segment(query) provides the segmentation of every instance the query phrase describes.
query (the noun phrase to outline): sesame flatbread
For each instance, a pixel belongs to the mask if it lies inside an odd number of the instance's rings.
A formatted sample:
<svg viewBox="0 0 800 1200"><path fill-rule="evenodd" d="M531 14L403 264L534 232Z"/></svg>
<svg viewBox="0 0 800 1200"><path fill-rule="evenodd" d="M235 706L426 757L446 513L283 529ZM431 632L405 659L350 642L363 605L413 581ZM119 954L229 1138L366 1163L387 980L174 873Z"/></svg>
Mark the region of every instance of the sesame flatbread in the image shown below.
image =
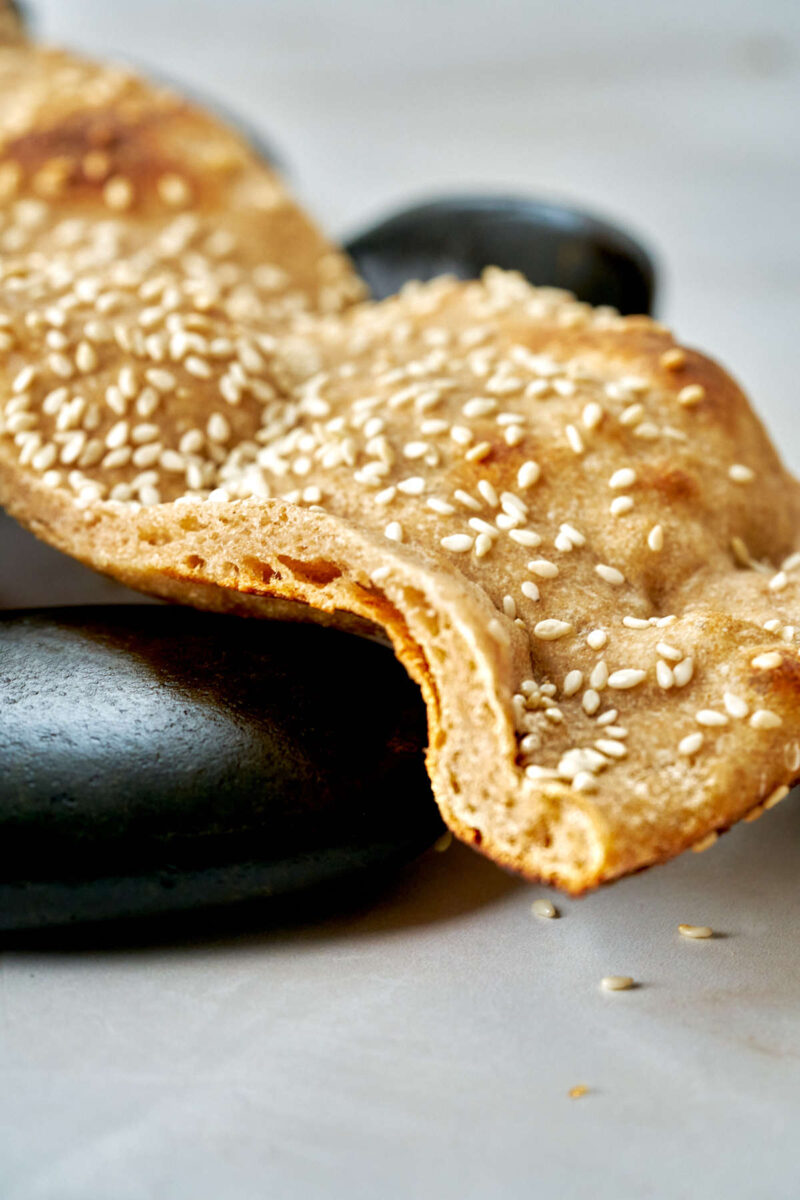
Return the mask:
<svg viewBox="0 0 800 1200"><path fill-rule="evenodd" d="M114 123L125 104L107 81L92 93L117 132L107 178L95 180L67 165L53 195L34 184L53 159L84 162L84 108L30 103L0 162L0 178L13 179L2 206L0 302L0 501L45 540L132 586L172 600L242 614L317 620L385 633L424 694L429 722L428 769L443 816L455 833L507 867L577 892L709 841L734 821L772 806L800 773L800 665L798 661L798 491L741 392L726 373L647 318L624 318L495 270L476 282L433 281L379 304L355 303L360 285L346 262L289 202L278 182L225 130L240 159L223 181L207 185L202 136L168 139L173 122L217 124L170 98L160 119ZM156 102L146 86L125 76L140 109ZM251 210L262 178L280 199ZM336 679L318 682L336 705ZM0 75L0 108L13 102ZM122 180L124 205L107 189Z"/></svg>

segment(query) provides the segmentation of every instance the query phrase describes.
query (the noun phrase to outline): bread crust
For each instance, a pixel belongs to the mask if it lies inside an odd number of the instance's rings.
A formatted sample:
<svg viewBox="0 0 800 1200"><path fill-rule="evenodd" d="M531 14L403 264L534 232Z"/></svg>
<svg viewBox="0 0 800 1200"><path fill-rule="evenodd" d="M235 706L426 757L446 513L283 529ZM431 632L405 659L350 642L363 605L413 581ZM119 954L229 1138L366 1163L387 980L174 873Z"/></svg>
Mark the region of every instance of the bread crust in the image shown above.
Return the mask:
<svg viewBox="0 0 800 1200"><path fill-rule="evenodd" d="M513 273L489 271L480 282L415 285L382 304L355 303L362 287L352 271L236 136L176 98L123 73L35 50L0 50L0 109L8 117L0 161L5 223L0 230L0 502L39 537L126 584L173 601L244 615L316 620L385 634L424 695L429 723L428 769L442 814L453 832L504 866L576 893L673 856L777 799L800 772L800 665L796 651L798 489L736 383L712 361L682 347L656 322L588 308L562 292L532 288Z"/></svg>

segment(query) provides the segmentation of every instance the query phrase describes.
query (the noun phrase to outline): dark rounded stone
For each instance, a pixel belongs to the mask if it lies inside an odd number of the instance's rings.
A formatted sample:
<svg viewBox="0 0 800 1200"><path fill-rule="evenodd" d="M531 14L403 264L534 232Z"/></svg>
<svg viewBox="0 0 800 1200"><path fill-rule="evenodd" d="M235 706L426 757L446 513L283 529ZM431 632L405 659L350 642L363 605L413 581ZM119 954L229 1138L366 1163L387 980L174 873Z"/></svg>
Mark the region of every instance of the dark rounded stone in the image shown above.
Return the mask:
<svg viewBox="0 0 800 1200"><path fill-rule="evenodd" d="M487 265L521 271L532 284L566 288L592 305L611 305L624 314L652 312L654 300L655 268L649 253L626 232L603 220L567 206L516 197L455 195L407 208L357 234L345 246L376 298L393 295L405 282L450 273L462 278L476 278Z"/></svg>
<svg viewBox="0 0 800 1200"><path fill-rule="evenodd" d="M424 850L443 831L424 767L425 713L420 694L388 647L330 629L199 613L188 609L145 605L41 610L0 616L0 929L9 930L113 917L138 917L263 897L278 897L362 876L364 883Z"/></svg>

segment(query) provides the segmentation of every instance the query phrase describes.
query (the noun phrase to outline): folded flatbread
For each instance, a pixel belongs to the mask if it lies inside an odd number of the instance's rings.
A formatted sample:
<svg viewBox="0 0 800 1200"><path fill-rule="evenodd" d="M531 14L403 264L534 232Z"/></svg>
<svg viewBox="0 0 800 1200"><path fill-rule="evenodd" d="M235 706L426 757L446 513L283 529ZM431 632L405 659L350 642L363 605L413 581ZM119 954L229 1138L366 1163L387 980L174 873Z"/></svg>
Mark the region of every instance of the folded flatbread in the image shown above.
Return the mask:
<svg viewBox="0 0 800 1200"><path fill-rule="evenodd" d="M359 302L363 290L349 263L298 210L276 177L227 127L125 71L17 45L0 51L0 502L50 544L136 588L206 609L328 622L385 634L424 694L429 721L428 769L447 825L497 862L575 893L666 858L775 803L800 774L798 490L738 387L724 371L647 318L626 318L493 269L479 281L414 284L384 303ZM337 680L318 680L336 705Z"/></svg>

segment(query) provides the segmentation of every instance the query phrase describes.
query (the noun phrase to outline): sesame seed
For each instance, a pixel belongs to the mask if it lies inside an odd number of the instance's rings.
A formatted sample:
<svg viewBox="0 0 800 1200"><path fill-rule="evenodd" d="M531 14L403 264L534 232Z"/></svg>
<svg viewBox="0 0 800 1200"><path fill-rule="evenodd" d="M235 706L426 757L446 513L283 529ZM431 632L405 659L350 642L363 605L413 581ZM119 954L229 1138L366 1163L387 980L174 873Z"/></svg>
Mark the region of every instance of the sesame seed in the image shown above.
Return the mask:
<svg viewBox="0 0 800 1200"><path fill-rule="evenodd" d="M745 701L733 694L726 691L723 696L723 703L726 710L730 716L739 719L745 718L748 714L749 708Z"/></svg>
<svg viewBox="0 0 800 1200"><path fill-rule="evenodd" d="M642 630L647 629L651 626L649 620L628 615L627 615L622 618L622 624L626 627L631 629Z"/></svg>
<svg viewBox="0 0 800 1200"><path fill-rule="evenodd" d="M75 374L75 369L71 360L61 353L51 353L48 357L48 366L53 373L61 378L70 378Z"/></svg>
<svg viewBox="0 0 800 1200"><path fill-rule="evenodd" d="M185 358L183 365L188 372L197 378L206 379L210 378L212 373L212 369L209 363L204 359L196 355L190 355Z"/></svg>
<svg viewBox="0 0 800 1200"><path fill-rule="evenodd" d="M191 193L188 185L182 177L174 173L166 173L160 177L157 183L158 194L163 202L170 207L177 208L186 206L191 198Z"/></svg>
<svg viewBox="0 0 800 1200"><path fill-rule="evenodd" d="M130 461L132 455L132 451L130 447L126 445L110 451L102 458L100 466L105 470L116 469L125 465Z"/></svg>
<svg viewBox="0 0 800 1200"><path fill-rule="evenodd" d="M69 390L64 386L60 386L47 394L42 403L43 411L49 415L56 414L69 397ZM8 405L5 412L9 411Z"/></svg>
<svg viewBox="0 0 800 1200"><path fill-rule="evenodd" d="M572 625L568 622L553 618L548 618L537 623L533 631L535 636L541 640L555 640L572 633L573 629Z"/></svg>
<svg viewBox="0 0 800 1200"><path fill-rule="evenodd" d="M539 480L541 473L541 469L538 463L534 461L526 461L520 467L517 474L517 482L519 487L525 489L533 485Z"/></svg>
<svg viewBox="0 0 800 1200"><path fill-rule="evenodd" d="M594 690L601 691L606 687L609 677L609 673L607 665L604 660L600 660L593 668L589 679L590 685Z"/></svg>
<svg viewBox="0 0 800 1200"><path fill-rule="evenodd" d="M384 536L388 539L399 543L403 541L403 532L402 527L398 521L392 521L384 528Z"/></svg>
<svg viewBox="0 0 800 1200"><path fill-rule="evenodd" d="M596 650L601 649L607 644L608 636L605 630L599 629L594 629L587 636L587 643L589 647Z"/></svg>
<svg viewBox="0 0 800 1200"><path fill-rule="evenodd" d="M559 573L557 565L545 559L530 560L527 564L527 569L532 573L539 577L548 579L557 577Z"/></svg>
<svg viewBox="0 0 800 1200"><path fill-rule="evenodd" d="M454 498L465 507L474 511L480 511L482 504L468 493L461 489L454 490Z"/></svg>
<svg viewBox="0 0 800 1200"><path fill-rule="evenodd" d="M756 669L761 670L772 670L780 667L783 661L780 653L776 651L771 651L755 656L751 661L751 666Z"/></svg>
<svg viewBox="0 0 800 1200"><path fill-rule="evenodd" d="M6 418L5 426L6 432L15 435L31 429L35 427L37 423L36 417L33 413L29 413L24 411L19 411Z"/></svg>
<svg viewBox="0 0 800 1200"><path fill-rule="evenodd" d="M535 899L531 906L532 915L542 918L550 919L557 918L559 914L557 909L550 900L542 898Z"/></svg>
<svg viewBox="0 0 800 1200"><path fill-rule="evenodd" d="M440 541L440 545L447 550L456 553L464 553L470 551L474 544L474 537L464 534L455 534L443 537Z"/></svg>
<svg viewBox="0 0 800 1200"><path fill-rule="evenodd" d="M127 442L129 434L129 426L127 421L122 420L113 424L106 434L105 443L109 449L115 449L121 447Z"/></svg>
<svg viewBox="0 0 800 1200"><path fill-rule="evenodd" d="M601 423L603 416L603 409L599 403L595 402L590 402L583 408L581 420L586 429L591 430L595 429Z"/></svg>
<svg viewBox="0 0 800 1200"><path fill-rule="evenodd" d="M670 644L665 642L658 642L656 648L657 652L663 657L672 661L680 661L683 656L683 652Z"/></svg>
<svg viewBox="0 0 800 1200"><path fill-rule="evenodd" d="M500 503L498 495L492 484L487 479L481 479L477 485L477 490L486 502L493 507L497 507Z"/></svg>
<svg viewBox="0 0 800 1200"><path fill-rule="evenodd" d="M517 516L524 518L527 514L528 510L528 506L521 498L510 492L503 492L500 497L500 501L504 511L510 515Z"/></svg>
<svg viewBox="0 0 800 1200"><path fill-rule="evenodd" d="M514 620L517 615L517 609L515 599L507 593L503 598L502 604L504 613L509 619Z"/></svg>
<svg viewBox="0 0 800 1200"><path fill-rule="evenodd" d="M631 989L634 985L633 977L620 975L610 975L602 978L600 982L601 988L606 991L618 991Z"/></svg>
<svg viewBox="0 0 800 1200"><path fill-rule="evenodd" d="M566 676L563 683L562 690L565 697L570 697L580 690L583 684L584 679L583 672L577 669L572 669Z"/></svg>
<svg viewBox="0 0 800 1200"><path fill-rule="evenodd" d="M673 670L675 683L679 687L685 686L691 681L694 671L694 662L693 658L689 656L677 663Z"/></svg>
<svg viewBox="0 0 800 1200"><path fill-rule="evenodd" d="M743 464L736 463L731 466L728 471L729 478L734 482L744 484L752 482L755 478L754 470Z"/></svg>
<svg viewBox="0 0 800 1200"><path fill-rule="evenodd" d="M698 724L707 727L719 727L728 725L728 715L709 709L704 709L696 712L695 719Z"/></svg>
<svg viewBox="0 0 800 1200"><path fill-rule="evenodd" d="M703 734L699 732L695 732L685 736L678 744L678 753L686 757L690 757L699 751L703 743Z"/></svg>
<svg viewBox="0 0 800 1200"><path fill-rule="evenodd" d="M661 431L658 426L651 422L646 421L640 423L634 428L633 432L636 437L647 440L656 440L660 435Z"/></svg>
<svg viewBox="0 0 800 1200"><path fill-rule="evenodd" d="M497 531L492 525L481 518L473 517L468 520L468 526L478 533L483 533L490 537L497 537Z"/></svg>
<svg viewBox="0 0 800 1200"><path fill-rule="evenodd" d="M608 565L600 563L595 565L595 572L605 581L614 586L621 586L625 581L624 575L617 569Z"/></svg>
<svg viewBox="0 0 800 1200"><path fill-rule="evenodd" d="M788 795L790 790L788 786L784 785L780 785L771 792L763 803L763 807L768 810L774 807Z"/></svg>
<svg viewBox="0 0 800 1200"><path fill-rule="evenodd" d="M540 545L542 540L539 534L534 531L525 529L508 529L508 537L518 544L528 548L534 548Z"/></svg>
<svg viewBox="0 0 800 1200"><path fill-rule="evenodd" d="M521 591L524 596L533 601L538 601L540 597L539 588L531 581L524 581L521 585Z"/></svg>
<svg viewBox="0 0 800 1200"><path fill-rule="evenodd" d="M416 459L424 457L429 448L429 443L421 441L413 441L406 444L403 448L403 456L409 459Z"/></svg>
<svg viewBox="0 0 800 1200"><path fill-rule="evenodd" d="M782 718L777 714L769 710L763 709L758 709L750 717L749 723L752 728L760 730L766 730L779 727L782 723Z"/></svg>
<svg viewBox="0 0 800 1200"><path fill-rule="evenodd" d="M456 425L450 427L450 438L459 445L465 446L470 444L474 438L472 432L468 427Z"/></svg>
<svg viewBox="0 0 800 1200"><path fill-rule="evenodd" d="M673 687L675 682L673 672L669 665L664 661L659 659L656 664L656 677L658 685L663 689L667 690Z"/></svg>
<svg viewBox="0 0 800 1200"><path fill-rule="evenodd" d="M662 367L667 370L678 370L684 366L686 361L686 355L684 350L679 347L673 347L663 352L660 357L659 362Z"/></svg>
<svg viewBox="0 0 800 1200"><path fill-rule="evenodd" d="M148 382L160 392L170 392L176 385L176 377L169 371L162 368L150 368L145 372L145 376Z"/></svg>
<svg viewBox="0 0 800 1200"><path fill-rule="evenodd" d="M26 365L17 374L13 379L11 387L13 393L18 394L26 391L30 386L36 377L37 372L35 367L31 365Z"/></svg>
<svg viewBox="0 0 800 1200"><path fill-rule="evenodd" d="M769 632L777 632L780 628L780 621L777 617L766 621L763 626L764 629Z"/></svg>
<svg viewBox="0 0 800 1200"><path fill-rule="evenodd" d="M514 447L520 444L524 438L524 429L520 426L509 426L504 432L504 440L509 447Z"/></svg>
<svg viewBox="0 0 800 1200"><path fill-rule="evenodd" d="M139 495L141 503L146 506L160 504L160 494L157 488L152 485L144 485L139 488Z"/></svg>
<svg viewBox="0 0 800 1200"><path fill-rule="evenodd" d="M490 398L475 397L466 402L462 407L462 411L467 418L472 419L488 415L495 411L497 407L497 402Z"/></svg>
<svg viewBox="0 0 800 1200"><path fill-rule="evenodd" d="M634 505L634 500L629 496L621 496L615 498L609 506L609 510L612 515L623 515L633 509Z"/></svg>
<svg viewBox="0 0 800 1200"><path fill-rule="evenodd" d="M768 585L769 589L776 592L784 589L788 583L788 577L785 571L781 570L774 575L769 581Z"/></svg>
<svg viewBox="0 0 800 1200"><path fill-rule="evenodd" d="M182 454L197 454L202 450L204 443L204 436L200 430L194 429L186 432L181 438L179 444L179 449Z"/></svg>
<svg viewBox="0 0 800 1200"><path fill-rule="evenodd" d="M622 742L609 738L603 738L595 741L594 745L600 752L612 758L621 759L627 755L627 748Z"/></svg>
<svg viewBox="0 0 800 1200"><path fill-rule="evenodd" d="M698 853L703 853L718 841L719 835L716 831L713 831L705 837L699 840L690 847L693 852Z"/></svg>
<svg viewBox="0 0 800 1200"><path fill-rule="evenodd" d="M145 468L154 466L159 461L162 449L161 443L152 443L147 445L142 445L133 452L132 459L133 463L136 467Z"/></svg>
<svg viewBox="0 0 800 1200"><path fill-rule="evenodd" d="M712 927L682 923L678 925L678 932L684 937L691 939L708 939L713 937L713 932Z"/></svg>
<svg viewBox="0 0 800 1200"><path fill-rule="evenodd" d="M565 434L570 447L576 455L584 454L585 447L580 433L576 426L572 424L568 424L565 428Z"/></svg>
<svg viewBox="0 0 800 1200"><path fill-rule="evenodd" d="M467 451L465 455L466 460L470 462L476 462L483 461L491 453L492 447L491 442L485 441L474 446Z"/></svg>
<svg viewBox="0 0 800 1200"><path fill-rule="evenodd" d="M625 426L633 425L640 419L644 412L643 406L639 401L630 405L623 410L618 419L620 423Z"/></svg>
<svg viewBox="0 0 800 1200"><path fill-rule="evenodd" d="M610 478L608 486L614 490L620 490L632 486L636 481L637 477L636 472L631 468L621 468L614 472Z"/></svg>
<svg viewBox="0 0 800 1200"><path fill-rule="evenodd" d="M426 504L429 509L443 516L452 515L456 510L454 506L448 502L436 497L431 497L427 499Z"/></svg>
<svg viewBox="0 0 800 1200"><path fill-rule="evenodd" d="M397 489L404 494L408 495L417 496L423 493L425 489L425 481L423 477L417 476L410 477L398 482Z"/></svg>
<svg viewBox="0 0 800 1200"><path fill-rule="evenodd" d="M597 716L596 721L598 725L604 727L612 724L618 718L618 710L612 708Z"/></svg>
<svg viewBox="0 0 800 1200"><path fill-rule="evenodd" d="M31 466L38 472L43 473L51 468L54 464L57 457L57 451L56 447L53 443L49 443L33 454L30 460ZM20 461L22 461L22 455L20 455Z"/></svg>
<svg viewBox="0 0 800 1200"><path fill-rule="evenodd" d="M184 457L180 454L173 450L167 449L162 454L160 460L160 465L164 470L179 473L184 473L186 464Z"/></svg>
<svg viewBox="0 0 800 1200"><path fill-rule="evenodd" d="M129 180L121 176L116 176L108 181L103 188L103 197L107 206L114 210L121 211L129 208L132 204L134 195L132 185Z"/></svg>
<svg viewBox="0 0 800 1200"><path fill-rule="evenodd" d="M573 778L571 782L572 789L579 792L590 792L596 790L597 782L593 774L587 771L578 771Z"/></svg>
<svg viewBox="0 0 800 1200"><path fill-rule="evenodd" d="M582 699L582 706L587 715L592 715L597 712L601 702L599 693L593 689L589 688L584 693Z"/></svg>
<svg viewBox="0 0 800 1200"><path fill-rule="evenodd" d="M635 687L646 678L646 671L641 669L628 668L615 671L608 677L608 685L615 689L625 690Z"/></svg>
<svg viewBox="0 0 800 1200"><path fill-rule="evenodd" d="M699 403L705 398L705 388L701 385L689 385L682 388L677 394L676 398L679 404L690 407Z"/></svg>
<svg viewBox="0 0 800 1200"><path fill-rule="evenodd" d="M95 370L98 364L98 360L96 352L89 342L83 341L78 345L75 356L76 366L81 373L88 373Z"/></svg>
<svg viewBox="0 0 800 1200"><path fill-rule="evenodd" d="M494 541L492 537L485 533L479 533L475 541L475 553L477 558L481 558L489 554L493 547Z"/></svg>
<svg viewBox="0 0 800 1200"><path fill-rule="evenodd" d="M607 722L605 730L609 737L613 738L616 740L625 739L628 735L628 729L624 727L608 723Z"/></svg>
<svg viewBox="0 0 800 1200"><path fill-rule="evenodd" d="M567 523L563 523L560 527L560 532L570 539L574 546L579 547L584 545L586 541L585 536L573 526Z"/></svg>
<svg viewBox="0 0 800 1200"><path fill-rule="evenodd" d="M659 552L663 549L664 541L663 529L660 524L656 524L651 529L647 538L647 543L650 550L654 552Z"/></svg>

